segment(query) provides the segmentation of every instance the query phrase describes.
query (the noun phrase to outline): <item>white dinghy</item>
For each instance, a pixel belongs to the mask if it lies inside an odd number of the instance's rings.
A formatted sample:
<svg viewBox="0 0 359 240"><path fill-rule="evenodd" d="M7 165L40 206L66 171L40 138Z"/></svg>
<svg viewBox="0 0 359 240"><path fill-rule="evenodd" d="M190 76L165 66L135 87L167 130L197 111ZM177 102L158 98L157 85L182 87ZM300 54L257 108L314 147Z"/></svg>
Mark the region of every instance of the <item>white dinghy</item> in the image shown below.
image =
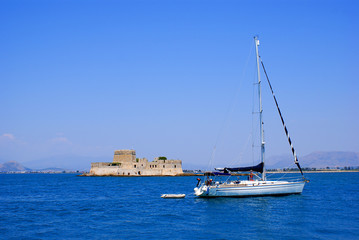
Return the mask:
<svg viewBox="0 0 359 240"><path fill-rule="evenodd" d="M187 195L185 194L163 194L162 193L161 198L183 198Z"/></svg>

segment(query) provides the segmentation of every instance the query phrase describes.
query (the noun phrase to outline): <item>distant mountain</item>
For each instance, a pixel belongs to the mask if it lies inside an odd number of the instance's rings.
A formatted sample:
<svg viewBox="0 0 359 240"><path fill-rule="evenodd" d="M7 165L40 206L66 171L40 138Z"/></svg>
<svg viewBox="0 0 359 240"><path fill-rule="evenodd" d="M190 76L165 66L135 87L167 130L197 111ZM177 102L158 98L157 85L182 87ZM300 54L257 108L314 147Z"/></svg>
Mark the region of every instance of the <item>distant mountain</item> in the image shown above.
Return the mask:
<svg viewBox="0 0 359 240"><path fill-rule="evenodd" d="M57 171L67 171L71 170L73 171L80 170L78 171L89 170L91 166L91 162L112 162L112 157L90 157L70 155L64 155L62 156L56 156L20 163L13 161L5 162L0 165L0 172L17 171ZM307 167L312 168L324 168L328 167L333 168L338 167L343 168L347 166L354 167L359 166L359 153L353 152L334 151L328 152L321 151L323 152L314 152L304 156L298 156L300 164L303 168ZM283 168L295 168L293 156L289 155L282 155L270 157L266 159L266 169ZM191 170L198 169L206 169L205 167L199 164L198 165L185 161L183 163L183 169ZM29 166L25 168L22 164Z"/></svg>
<svg viewBox="0 0 359 240"><path fill-rule="evenodd" d="M31 171L31 169L25 167L21 164L15 161L11 161L0 164L0 172L16 172L27 171Z"/></svg>
<svg viewBox="0 0 359 240"><path fill-rule="evenodd" d="M52 169L59 169L72 170L74 171L79 170L81 171L86 170L90 170L92 162L112 162L114 156L106 157L90 157L86 156L68 155L58 155L56 156L52 156L44 158L28 161L23 163L25 164L33 169L39 170Z"/></svg>
<svg viewBox="0 0 359 240"><path fill-rule="evenodd" d="M300 164L304 169L304 167L315 168L324 168L328 167L333 168L338 167L342 168L348 166L355 167L359 166L359 153L353 152L334 151L326 152L321 152L317 151L319 152L314 152L309 154L302 157L298 156ZM278 156L268 158L268 163L267 168L285 168L294 166L293 161L293 156L289 155L284 155Z"/></svg>

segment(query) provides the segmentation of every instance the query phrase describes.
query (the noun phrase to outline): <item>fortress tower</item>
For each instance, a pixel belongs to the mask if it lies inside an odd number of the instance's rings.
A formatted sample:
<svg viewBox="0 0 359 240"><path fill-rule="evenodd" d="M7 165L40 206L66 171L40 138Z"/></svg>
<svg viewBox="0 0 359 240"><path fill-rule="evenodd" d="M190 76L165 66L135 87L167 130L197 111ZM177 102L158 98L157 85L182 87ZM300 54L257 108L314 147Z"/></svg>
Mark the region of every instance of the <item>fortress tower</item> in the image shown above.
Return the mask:
<svg viewBox="0 0 359 240"><path fill-rule="evenodd" d="M115 150L114 154L113 163L133 162L136 160L136 154L135 150Z"/></svg>

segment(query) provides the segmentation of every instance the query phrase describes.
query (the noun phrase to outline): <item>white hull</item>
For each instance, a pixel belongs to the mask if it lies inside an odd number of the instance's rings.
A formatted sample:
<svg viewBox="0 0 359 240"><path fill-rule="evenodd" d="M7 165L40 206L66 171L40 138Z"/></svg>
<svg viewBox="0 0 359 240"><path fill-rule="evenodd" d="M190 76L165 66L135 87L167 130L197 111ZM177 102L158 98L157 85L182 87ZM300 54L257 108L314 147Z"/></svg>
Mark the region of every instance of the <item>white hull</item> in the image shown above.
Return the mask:
<svg viewBox="0 0 359 240"><path fill-rule="evenodd" d="M305 183L306 182L298 182L276 181L243 181L239 184L218 184L209 186L203 185L198 188L195 188L195 195L199 197L238 197L261 196L287 195L294 194L298 194L302 193Z"/></svg>

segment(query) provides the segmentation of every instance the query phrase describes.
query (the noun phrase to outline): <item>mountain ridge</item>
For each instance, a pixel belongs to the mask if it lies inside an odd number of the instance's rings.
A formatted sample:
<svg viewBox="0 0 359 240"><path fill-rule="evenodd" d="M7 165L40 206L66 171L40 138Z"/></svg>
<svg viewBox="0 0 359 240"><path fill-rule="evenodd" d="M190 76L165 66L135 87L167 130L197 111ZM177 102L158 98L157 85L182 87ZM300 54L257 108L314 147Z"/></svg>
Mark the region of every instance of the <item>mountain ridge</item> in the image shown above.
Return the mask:
<svg viewBox="0 0 359 240"><path fill-rule="evenodd" d="M57 171L68 170L72 171L77 170L83 171L84 170L89 170L92 162L102 162L106 158L99 157L67 156L59 156L22 163L14 161L11 161L0 163L0 172L11 172L34 171L44 171L55 170ZM299 162L302 168L330 168L359 167L359 153L346 151L316 151L299 158ZM266 169L291 168L295 167L293 156L288 154L286 155L278 155L267 158L266 163ZM195 169L201 169L201 165L187 161L183 163L184 169L192 168ZM47 164L43 164L44 160ZM30 166L31 168L23 166Z"/></svg>
<svg viewBox="0 0 359 240"><path fill-rule="evenodd" d="M359 167L359 153L355 152L343 151L316 151L298 158L301 167L306 168L337 168L337 167L341 168L350 166L351 167ZM268 162L267 167L270 168L287 168L292 163L294 163L294 157L288 154L289 155L284 155L276 156L268 158Z"/></svg>
<svg viewBox="0 0 359 240"><path fill-rule="evenodd" d="M31 169L23 166L23 165L15 161L10 161L0 164L0 172L18 172L27 171L31 171Z"/></svg>

